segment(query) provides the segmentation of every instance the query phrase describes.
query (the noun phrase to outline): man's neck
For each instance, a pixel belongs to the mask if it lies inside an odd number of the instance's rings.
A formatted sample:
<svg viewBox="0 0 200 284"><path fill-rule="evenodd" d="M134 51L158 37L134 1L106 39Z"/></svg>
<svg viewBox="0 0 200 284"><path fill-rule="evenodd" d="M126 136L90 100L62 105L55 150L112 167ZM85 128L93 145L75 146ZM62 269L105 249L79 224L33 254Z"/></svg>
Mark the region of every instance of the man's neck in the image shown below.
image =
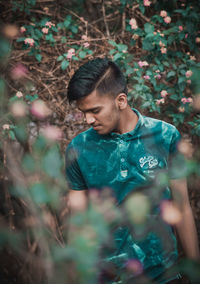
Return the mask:
<svg viewBox="0 0 200 284"><path fill-rule="evenodd" d="M139 118L138 117L136 113L132 110L130 106L129 106L124 110L122 111L120 119L119 127L117 132L120 134L126 133L131 131L134 130L137 124Z"/></svg>

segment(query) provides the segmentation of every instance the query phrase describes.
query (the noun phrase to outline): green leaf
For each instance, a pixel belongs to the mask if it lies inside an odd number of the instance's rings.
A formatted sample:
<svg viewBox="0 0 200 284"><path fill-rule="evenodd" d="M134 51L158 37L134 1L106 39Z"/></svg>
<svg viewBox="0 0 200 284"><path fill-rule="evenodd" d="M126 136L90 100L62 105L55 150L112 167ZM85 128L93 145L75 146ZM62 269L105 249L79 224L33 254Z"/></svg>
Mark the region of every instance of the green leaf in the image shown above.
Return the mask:
<svg viewBox="0 0 200 284"><path fill-rule="evenodd" d="M120 57L121 59L122 54L120 53L116 53L113 57L113 61L115 61L119 59Z"/></svg>
<svg viewBox="0 0 200 284"><path fill-rule="evenodd" d="M42 183L35 183L35 184L31 186L30 191L31 195L33 199L37 204L46 203L50 200L49 199L48 193L44 184Z"/></svg>
<svg viewBox="0 0 200 284"><path fill-rule="evenodd" d="M176 73L175 71L170 71L169 73L168 71L167 78L173 77L177 74Z"/></svg>
<svg viewBox="0 0 200 284"><path fill-rule="evenodd" d="M122 51L120 52L124 51L127 51L128 47L127 45L123 44L118 44L117 47L118 51Z"/></svg>
<svg viewBox="0 0 200 284"><path fill-rule="evenodd" d="M108 40L108 43L115 47L117 46L116 42L112 40Z"/></svg>
<svg viewBox="0 0 200 284"><path fill-rule="evenodd" d="M35 54L35 59L36 57L37 61L41 62L42 56L42 55L38 53L39 54Z"/></svg>
<svg viewBox="0 0 200 284"><path fill-rule="evenodd" d="M80 51L79 53L79 57L82 59L84 59L86 57L87 53L84 51Z"/></svg>
<svg viewBox="0 0 200 284"><path fill-rule="evenodd" d="M61 61L65 58L61 55L57 57L57 61Z"/></svg>
<svg viewBox="0 0 200 284"><path fill-rule="evenodd" d="M148 23L147 22L144 26L144 29L147 34L152 34L154 31L154 26Z"/></svg>
<svg viewBox="0 0 200 284"><path fill-rule="evenodd" d="M66 70L66 69L69 65L69 61L65 60L63 60L61 64L61 68L63 71Z"/></svg>
<svg viewBox="0 0 200 284"><path fill-rule="evenodd" d="M77 32L78 34L78 26L71 26L71 29L72 33L76 34Z"/></svg>
<svg viewBox="0 0 200 284"><path fill-rule="evenodd" d="M50 149L44 157L42 161L42 163L44 170L49 176L54 177L60 177L61 175L61 169L62 163L60 154L57 148L58 147L54 147Z"/></svg>

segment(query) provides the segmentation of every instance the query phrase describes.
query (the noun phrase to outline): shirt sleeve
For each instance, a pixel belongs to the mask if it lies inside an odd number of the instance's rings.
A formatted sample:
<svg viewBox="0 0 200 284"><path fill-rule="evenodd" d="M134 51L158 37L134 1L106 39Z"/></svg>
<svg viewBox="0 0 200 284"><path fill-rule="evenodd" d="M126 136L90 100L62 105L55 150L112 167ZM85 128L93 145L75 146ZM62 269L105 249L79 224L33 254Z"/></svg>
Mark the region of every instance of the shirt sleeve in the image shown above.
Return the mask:
<svg viewBox="0 0 200 284"><path fill-rule="evenodd" d="M174 127L174 130L172 134L172 137L169 150L169 178L171 179L175 179L184 178L186 175L186 165L184 156L178 151L178 145L181 139L181 135L179 131Z"/></svg>
<svg viewBox="0 0 200 284"><path fill-rule="evenodd" d="M78 151L70 144L69 144L66 150L65 157L65 168L66 178L68 182L70 189L77 190L83 190L87 189L87 187L84 179L81 172L80 168L78 164Z"/></svg>

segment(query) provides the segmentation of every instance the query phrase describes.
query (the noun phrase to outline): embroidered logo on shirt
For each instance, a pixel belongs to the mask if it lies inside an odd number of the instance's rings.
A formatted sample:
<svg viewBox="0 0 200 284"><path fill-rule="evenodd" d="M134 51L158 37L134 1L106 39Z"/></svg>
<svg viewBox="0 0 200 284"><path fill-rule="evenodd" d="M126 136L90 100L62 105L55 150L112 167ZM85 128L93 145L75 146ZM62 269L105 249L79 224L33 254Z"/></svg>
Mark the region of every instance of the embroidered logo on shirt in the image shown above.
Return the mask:
<svg viewBox="0 0 200 284"><path fill-rule="evenodd" d="M141 168L150 169L156 167L158 165L158 161L157 158L154 157L150 155L149 156L145 156L140 158L139 161Z"/></svg>

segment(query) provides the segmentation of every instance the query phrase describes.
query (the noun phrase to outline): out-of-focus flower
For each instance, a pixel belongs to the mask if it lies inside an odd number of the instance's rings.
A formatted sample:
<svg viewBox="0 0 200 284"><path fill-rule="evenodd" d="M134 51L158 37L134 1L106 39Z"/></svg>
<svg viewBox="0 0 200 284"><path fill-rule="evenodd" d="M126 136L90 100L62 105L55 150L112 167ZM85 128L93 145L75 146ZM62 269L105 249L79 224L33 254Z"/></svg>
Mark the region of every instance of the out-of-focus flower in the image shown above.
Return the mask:
<svg viewBox="0 0 200 284"><path fill-rule="evenodd" d="M189 80L185 81L189 84L191 84L191 80Z"/></svg>
<svg viewBox="0 0 200 284"><path fill-rule="evenodd" d="M18 29L17 26L9 24L8 24L4 26L3 31L4 35L7 37L12 38L16 37L18 33Z"/></svg>
<svg viewBox="0 0 200 284"><path fill-rule="evenodd" d="M27 113L27 108L26 104L22 101L15 101L17 102L12 103L10 107L10 110L12 114L16 117L24 117Z"/></svg>
<svg viewBox="0 0 200 284"><path fill-rule="evenodd" d="M32 103L31 108L31 113L36 117L40 119L44 119L45 118L52 113L51 112L51 111L47 106L44 101L43 101L39 99L37 100L36 100Z"/></svg>
<svg viewBox="0 0 200 284"><path fill-rule="evenodd" d="M164 98L168 95L168 92L165 90L163 90L159 93L161 93L161 97Z"/></svg>
<svg viewBox="0 0 200 284"><path fill-rule="evenodd" d="M31 46L35 45L34 44L34 39L30 38L26 38L24 41L25 44L29 44Z"/></svg>
<svg viewBox="0 0 200 284"><path fill-rule="evenodd" d="M136 28L137 30L138 26L135 18L131 18L129 22L130 26L131 24L131 29L135 30Z"/></svg>
<svg viewBox="0 0 200 284"><path fill-rule="evenodd" d="M84 191L72 191L72 189L69 193L68 197L68 201L70 208L72 212L80 212L86 210L87 206L87 199Z"/></svg>
<svg viewBox="0 0 200 284"><path fill-rule="evenodd" d="M161 47L161 49L160 49L162 54L166 54L167 52L167 48L165 47Z"/></svg>
<svg viewBox="0 0 200 284"><path fill-rule="evenodd" d="M188 103L192 103L193 101L194 100L190 97L186 98L187 97L183 97L181 100L182 103L184 104Z"/></svg>
<svg viewBox="0 0 200 284"><path fill-rule="evenodd" d="M189 71L186 71L185 76L188 78L192 76L193 72L191 70L187 70Z"/></svg>
<svg viewBox="0 0 200 284"><path fill-rule="evenodd" d="M165 45L160 39L159 44L160 47L165 47Z"/></svg>
<svg viewBox="0 0 200 284"><path fill-rule="evenodd" d="M189 38L188 37L188 33L185 34L185 39Z"/></svg>
<svg viewBox="0 0 200 284"><path fill-rule="evenodd" d="M180 210L176 207L172 201L170 201L164 200L161 204L161 215L164 221L171 225L173 225L177 224L181 221L182 217Z"/></svg>
<svg viewBox="0 0 200 284"><path fill-rule="evenodd" d="M160 12L160 16L164 18L165 17L167 17L167 12L165 10L161 10Z"/></svg>
<svg viewBox="0 0 200 284"><path fill-rule="evenodd" d="M200 37L196 37L195 41L196 43L200 43Z"/></svg>
<svg viewBox="0 0 200 284"><path fill-rule="evenodd" d="M45 23L45 27L46 26L50 28L53 26L55 26L55 24L49 21Z"/></svg>
<svg viewBox="0 0 200 284"><path fill-rule="evenodd" d="M86 42L82 44L84 45L83 46L86 48L90 46L91 45L87 42Z"/></svg>
<svg viewBox="0 0 200 284"><path fill-rule="evenodd" d="M49 29L45 27L43 29L42 27L42 31L44 34L48 34Z"/></svg>
<svg viewBox="0 0 200 284"><path fill-rule="evenodd" d="M88 39L87 35L83 35L82 34L81 39L87 41Z"/></svg>
<svg viewBox="0 0 200 284"><path fill-rule="evenodd" d="M161 75L160 74L156 74L154 77L154 78L161 79Z"/></svg>
<svg viewBox="0 0 200 284"><path fill-rule="evenodd" d="M179 26L179 31L183 31L183 26Z"/></svg>
<svg viewBox="0 0 200 284"><path fill-rule="evenodd" d="M178 148L179 152L183 154L185 157L190 159L191 158L192 158L194 152L194 148L192 144L190 139L184 138L178 143Z"/></svg>
<svg viewBox="0 0 200 284"><path fill-rule="evenodd" d="M26 29L23 25L21 28L20 26L20 32L23 33L27 30Z"/></svg>
<svg viewBox="0 0 200 284"><path fill-rule="evenodd" d="M190 56L190 60L191 60L195 61L196 59L196 57L194 56Z"/></svg>
<svg viewBox="0 0 200 284"><path fill-rule="evenodd" d="M167 24L169 24L171 22L171 18L172 17L168 16L164 18L164 22Z"/></svg>
<svg viewBox="0 0 200 284"><path fill-rule="evenodd" d="M154 72L159 73L160 73L160 70L158 69Z"/></svg>
<svg viewBox="0 0 200 284"><path fill-rule="evenodd" d="M185 110L185 108L183 107L179 107L178 109L180 113L183 113Z"/></svg>
<svg viewBox="0 0 200 284"><path fill-rule="evenodd" d="M75 50L76 49L73 48L69 49L67 55L67 59L71 59L73 55L74 57L75 53Z"/></svg>
<svg viewBox="0 0 200 284"><path fill-rule="evenodd" d="M164 104L165 101L163 97L162 99L160 99L156 100L156 105Z"/></svg>
<svg viewBox="0 0 200 284"><path fill-rule="evenodd" d="M55 126L49 125L47 126L41 130L41 134L46 138L49 140L54 141L60 140L62 137L62 133L61 129Z"/></svg>
<svg viewBox="0 0 200 284"><path fill-rule="evenodd" d="M19 90L16 94L17 97L19 98L23 97L23 93L20 91Z"/></svg>
<svg viewBox="0 0 200 284"><path fill-rule="evenodd" d="M134 275L137 275L142 273L143 271L143 266L141 262L139 260L135 259L130 259L126 264L126 268L134 273Z"/></svg>
<svg viewBox="0 0 200 284"><path fill-rule="evenodd" d="M23 64L19 63L13 67L11 71L11 77L16 80L21 79L25 77L26 77L27 72L28 72L26 67Z"/></svg>
<svg viewBox="0 0 200 284"><path fill-rule="evenodd" d="M143 78L147 80L151 79L150 78L150 76L148 75L144 75Z"/></svg>
<svg viewBox="0 0 200 284"><path fill-rule="evenodd" d="M125 207L129 216L129 218L132 222L136 224L140 224L144 222L146 219L150 209L150 204L148 198L143 194L139 193L135 193L125 201Z"/></svg>
<svg viewBox="0 0 200 284"><path fill-rule="evenodd" d="M148 66L149 65L147 61L139 61L138 63L139 67L143 68L141 67L145 66Z"/></svg>
<svg viewBox="0 0 200 284"><path fill-rule="evenodd" d="M147 0L143 0L143 5L146 6L150 6L151 5L151 1Z"/></svg>
<svg viewBox="0 0 200 284"><path fill-rule="evenodd" d="M10 125L9 124L5 124L1 127L5 130L9 130L10 129Z"/></svg>

